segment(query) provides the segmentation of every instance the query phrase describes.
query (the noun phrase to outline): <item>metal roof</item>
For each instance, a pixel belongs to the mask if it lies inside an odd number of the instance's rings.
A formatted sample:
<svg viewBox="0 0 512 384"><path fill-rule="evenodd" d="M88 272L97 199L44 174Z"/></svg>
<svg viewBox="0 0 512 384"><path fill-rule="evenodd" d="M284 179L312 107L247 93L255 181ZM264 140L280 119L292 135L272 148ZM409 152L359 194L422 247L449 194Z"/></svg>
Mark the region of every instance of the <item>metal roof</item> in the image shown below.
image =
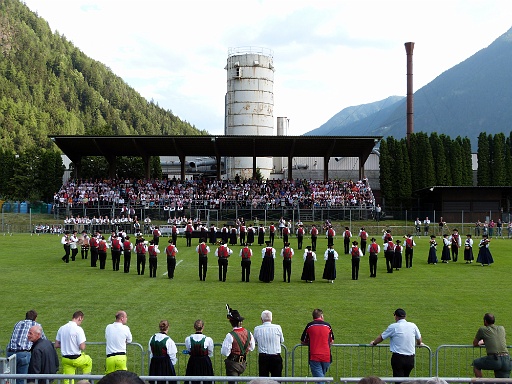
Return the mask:
<svg viewBox="0 0 512 384"><path fill-rule="evenodd" d="M382 136L222 136L87 136L48 136L74 163L84 156L103 156L107 157L118 156L207 156L250 157L280 156L285 157L359 157L363 159L363 163L367 159L375 145L381 140Z"/></svg>

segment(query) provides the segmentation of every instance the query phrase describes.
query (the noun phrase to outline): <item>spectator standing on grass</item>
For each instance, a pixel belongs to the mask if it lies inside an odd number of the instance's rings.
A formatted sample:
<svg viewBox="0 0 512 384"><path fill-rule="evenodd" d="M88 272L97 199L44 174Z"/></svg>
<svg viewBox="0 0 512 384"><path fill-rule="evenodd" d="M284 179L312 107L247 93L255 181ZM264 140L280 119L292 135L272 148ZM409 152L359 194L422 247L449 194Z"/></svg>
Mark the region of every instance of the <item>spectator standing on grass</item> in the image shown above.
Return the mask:
<svg viewBox="0 0 512 384"><path fill-rule="evenodd" d="M119 370L127 370L127 360L126 356L127 344L132 343L132 335L128 326L126 325L127 321L127 315L125 311L118 311L115 316L115 322L107 326L105 330L106 348L106 359L105 368L106 366L105 374Z"/></svg>
<svg viewBox="0 0 512 384"><path fill-rule="evenodd" d="M185 339L185 347L190 357L188 359L185 376L213 376L214 374L211 357L213 357L214 343L211 337L208 337L203 334L204 326L204 321L199 319L194 322L194 333ZM214 382L208 381L195 381L191 382L185 382L185 384L211 384Z"/></svg>
<svg viewBox="0 0 512 384"><path fill-rule="evenodd" d="M281 354L281 344L284 343L284 336L280 325L272 324L272 312L268 310L264 310L261 315L262 325L256 326L254 330L254 337L258 347L259 357L258 355L259 376L264 377L272 376L273 377L282 377L283 362Z"/></svg>
<svg viewBox="0 0 512 384"><path fill-rule="evenodd" d="M493 370L496 378L509 378L511 372L512 366L506 342L506 333L504 327L495 325L495 316L491 313L486 313L483 318L484 326L480 327L477 332L473 341L473 347L480 347L485 346L487 355L483 357L478 358L473 361L473 370L477 378L482 378L482 370Z"/></svg>
<svg viewBox="0 0 512 384"><path fill-rule="evenodd" d="M72 320L60 327L57 333L55 344L55 348L60 348L62 357L62 373L65 375L74 375L77 369L81 370L83 374L90 374L92 370L92 358L84 353L86 346L86 339L84 331L81 327L84 317L83 311L76 311L72 316ZM69 384L69 380L63 380L64 384Z"/></svg>
<svg viewBox="0 0 512 384"><path fill-rule="evenodd" d="M409 377L410 373L414 367L415 357L415 345L422 345L422 339L421 334L417 326L413 323L406 320L406 311L398 307L394 313L395 322L388 326L389 327L370 343L371 346L374 346L386 339L390 338L390 351L392 352L391 365L393 373L393 377Z"/></svg>
<svg viewBox="0 0 512 384"><path fill-rule="evenodd" d="M168 336L169 323L166 319L159 322L159 332L152 336L149 341L150 361L149 372L149 376L176 376L175 370L175 366L177 362L177 349L174 341ZM165 384L170 382L162 381L157 381L158 384ZM155 384L154 380L149 383Z"/></svg>
<svg viewBox="0 0 512 384"><path fill-rule="evenodd" d="M232 327L232 331L228 333L223 341L221 348L221 354L227 357L225 360L226 376L240 376L245 371L246 367L247 353L254 350L255 346L255 339L251 332L243 327L244 316L243 318L238 311L231 308L227 305L228 312L227 317Z"/></svg>
<svg viewBox="0 0 512 384"><path fill-rule="evenodd" d="M334 341L334 335L330 324L324 321L323 311L320 309L315 309L312 314L313 320L306 325L301 337L301 343L309 346L309 364L313 377L324 377L332 361L331 346ZM324 384L324 382L317 382L320 384Z"/></svg>
<svg viewBox="0 0 512 384"><path fill-rule="evenodd" d="M56 351L52 342L42 337L42 327L39 325L34 325L29 330L27 336L28 341L32 343L30 361L28 367L28 374L56 374L59 367L58 357ZM35 379L36 384L49 384L52 380L39 379Z"/></svg>
<svg viewBox="0 0 512 384"><path fill-rule="evenodd" d="M42 326L36 321L37 317L37 312L34 310L30 310L26 312L25 319L17 322L14 327L10 340L7 346L7 357L14 355L16 355L16 372L20 374L25 374L28 372L29 362L31 358L31 352L32 342L27 338L30 328L34 326ZM46 340L46 337L41 328L41 337ZM17 384L22 384L25 380L17 380Z"/></svg>

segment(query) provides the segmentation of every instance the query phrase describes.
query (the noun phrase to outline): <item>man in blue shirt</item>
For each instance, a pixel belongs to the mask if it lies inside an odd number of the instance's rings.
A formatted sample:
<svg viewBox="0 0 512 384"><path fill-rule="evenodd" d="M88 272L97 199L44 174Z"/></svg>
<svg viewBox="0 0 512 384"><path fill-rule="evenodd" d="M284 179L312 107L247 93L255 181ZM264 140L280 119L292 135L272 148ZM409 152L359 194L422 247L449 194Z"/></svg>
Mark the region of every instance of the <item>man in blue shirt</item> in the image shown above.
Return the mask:
<svg viewBox="0 0 512 384"><path fill-rule="evenodd" d="M406 313L403 309L399 308L394 312L395 322L388 326L388 328L374 340L369 343L372 346L376 345L388 338L390 339L390 349L392 353L391 364L393 372L393 377L409 377L410 373L414 367L415 349L415 345L422 345L422 338L418 327L413 323L405 321Z"/></svg>

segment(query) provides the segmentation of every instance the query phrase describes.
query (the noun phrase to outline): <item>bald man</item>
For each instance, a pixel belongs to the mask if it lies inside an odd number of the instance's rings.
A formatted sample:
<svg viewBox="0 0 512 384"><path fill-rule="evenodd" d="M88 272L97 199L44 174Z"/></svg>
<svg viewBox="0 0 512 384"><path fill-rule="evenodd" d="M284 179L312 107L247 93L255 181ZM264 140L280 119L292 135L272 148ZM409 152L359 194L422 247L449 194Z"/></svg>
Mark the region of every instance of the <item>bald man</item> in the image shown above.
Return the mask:
<svg viewBox="0 0 512 384"><path fill-rule="evenodd" d="M106 346L106 369L105 374L107 374L119 370L127 370L126 345L132 342L132 335L128 326L126 325L127 321L127 315L125 311L118 311L115 316L115 322L108 325L105 330Z"/></svg>
<svg viewBox="0 0 512 384"><path fill-rule="evenodd" d="M52 342L47 339L42 338L42 327L39 325L34 325L28 330L27 339L32 343L31 356L28 368L28 374L56 374L59 367L58 357ZM41 383L48 384L52 380L36 379L35 382L41 384Z"/></svg>

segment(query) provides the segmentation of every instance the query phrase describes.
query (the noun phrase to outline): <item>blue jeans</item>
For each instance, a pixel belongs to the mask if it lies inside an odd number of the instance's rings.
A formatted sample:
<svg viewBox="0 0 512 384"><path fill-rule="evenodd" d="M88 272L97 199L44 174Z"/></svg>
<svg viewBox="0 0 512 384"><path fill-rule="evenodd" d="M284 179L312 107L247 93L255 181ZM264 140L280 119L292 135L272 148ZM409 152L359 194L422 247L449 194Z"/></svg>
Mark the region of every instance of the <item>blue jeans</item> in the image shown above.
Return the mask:
<svg viewBox="0 0 512 384"><path fill-rule="evenodd" d="M327 362L323 362L311 361L310 359L309 363L311 371L313 377L325 377L325 375L331 363ZM318 384L325 384L325 382L318 382Z"/></svg>
<svg viewBox="0 0 512 384"><path fill-rule="evenodd" d="M16 373L19 374L26 374L28 373L28 369L31 356L31 352L7 352L7 357L9 357L15 354L16 356ZM22 384L26 382L26 380L24 379L19 379L15 381L18 383L16 384Z"/></svg>

